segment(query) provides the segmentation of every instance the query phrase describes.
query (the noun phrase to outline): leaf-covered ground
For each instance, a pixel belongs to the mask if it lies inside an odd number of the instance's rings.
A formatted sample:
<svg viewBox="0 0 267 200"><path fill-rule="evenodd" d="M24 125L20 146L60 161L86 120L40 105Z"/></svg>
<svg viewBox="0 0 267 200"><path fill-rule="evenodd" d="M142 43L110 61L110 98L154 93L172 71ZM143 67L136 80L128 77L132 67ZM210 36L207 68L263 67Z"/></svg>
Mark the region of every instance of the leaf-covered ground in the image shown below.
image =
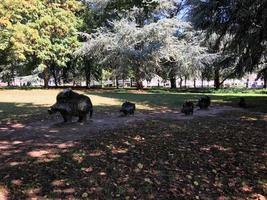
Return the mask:
<svg viewBox="0 0 267 200"><path fill-rule="evenodd" d="M216 117L198 118L191 120L150 120L131 125L122 129L107 131L98 136L82 141L60 143L56 141L51 142L30 140L22 141L1 141L0 172L0 198L19 199L31 198L66 199L208 199L264 199L267 194L266 169L267 154L266 149L267 139L266 135L267 125L267 119L265 114L258 115L239 112L233 112Z"/></svg>

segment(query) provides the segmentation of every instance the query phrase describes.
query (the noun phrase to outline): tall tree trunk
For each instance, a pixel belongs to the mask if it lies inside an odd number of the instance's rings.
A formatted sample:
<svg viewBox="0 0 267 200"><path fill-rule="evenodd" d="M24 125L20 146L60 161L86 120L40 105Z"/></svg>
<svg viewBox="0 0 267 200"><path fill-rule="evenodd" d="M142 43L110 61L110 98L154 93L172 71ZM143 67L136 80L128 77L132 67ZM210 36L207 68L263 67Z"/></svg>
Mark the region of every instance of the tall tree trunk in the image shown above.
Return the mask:
<svg viewBox="0 0 267 200"><path fill-rule="evenodd" d="M171 77L170 80L171 85L171 89L176 89L177 87L176 82L176 78L175 77Z"/></svg>
<svg viewBox="0 0 267 200"><path fill-rule="evenodd" d="M196 79L194 78L193 82L194 80L194 88L196 88Z"/></svg>
<svg viewBox="0 0 267 200"><path fill-rule="evenodd" d="M92 70L91 61L85 57L83 58L84 66L85 75L86 83L86 88L90 88L91 86L91 72Z"/></svg>
<svg viewBox="0 0 267 200"><path fill-rule="evenodd" d="M185 81L184 79L185 85L184 87L187 88L187 77L185 75Z"/></svg>
<svg viewBox="0 0 267 200"><path fill-rule="evenodd" d="M143 89L143 85L142 80L140 74L140 70L137 68L140 66L138 66L135 71L135 75L136 87L137 90L141 90ZM140 28L144 27L145 23L145 17L140 15L141 16L138 16L135 18L136 22ZM140 50L144 47L144 43L142 43L138 45L139 46L135 48Z"/></svg>
<svg viewBox="0 0 267 200"><path fill-rule="evenodd" d="M216 68L214 74L214 87L217 91L219 89L221 85L220 80L220 69L218 68Z"/></svg>

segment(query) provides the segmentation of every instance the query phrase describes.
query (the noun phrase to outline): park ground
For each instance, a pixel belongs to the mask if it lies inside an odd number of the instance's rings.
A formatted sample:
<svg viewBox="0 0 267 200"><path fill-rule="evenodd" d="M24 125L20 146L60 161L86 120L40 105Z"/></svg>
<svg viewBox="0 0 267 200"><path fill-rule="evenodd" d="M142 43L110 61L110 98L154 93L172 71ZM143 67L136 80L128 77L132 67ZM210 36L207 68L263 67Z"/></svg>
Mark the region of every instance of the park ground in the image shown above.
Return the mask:
<svg viewBox="0 0 267 200"><path fill-rule="evenodd" d="M266 199L267 191L267 147L267 95L267 90L245 91L234 91L224 90L216 92L210 91L205 91L212 98L212 107L206 111L200 111L196 109L194 116L186 117L180 113L180 107L185 100L191 100L196 101L198 97L204 95L203 91L149 90L145 91L123 90L83 90L78 92L88 95L94 104L94 117L84 124L75 123L63 124L59 116L49 116L46 109L55 102L55 97L59 90L15 90L0 90L0 199L136 199ZM121 103L126 100L132 101L137 104L137 111L134 116L122 117L118 113ZM240 97L245 97L248 104L247 110L236 107Z"/></svg>

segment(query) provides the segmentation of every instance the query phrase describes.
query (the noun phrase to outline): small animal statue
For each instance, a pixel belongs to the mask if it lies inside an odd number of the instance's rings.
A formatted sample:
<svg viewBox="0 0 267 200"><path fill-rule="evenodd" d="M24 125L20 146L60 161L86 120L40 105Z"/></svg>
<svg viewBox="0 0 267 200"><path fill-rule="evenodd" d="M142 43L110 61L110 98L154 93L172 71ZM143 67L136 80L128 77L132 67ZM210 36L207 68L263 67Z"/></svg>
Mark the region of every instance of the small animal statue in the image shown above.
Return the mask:
<svg viewBox="0 0 267 200"><path fill-rule="evenodd" d="M242 97L241 96L239 103L238 102L239 107L244 108L248 107L247 106L247 105L244 98Z"/></svg>
<svg viewBox="0 0 267 200"><path fill-rule="evenodd" d="M186 115L193 115L194 110L194 106L193 102L189 101L186 101L183 105L181 111L183 113Z"/></svg>
<svg viewBox="0 0 267 200"><path fill-rule="evenodd" d="M56 103L49 108L48 112L49 114L53 114L59 112L62 116L64 120L64 122L71 122L73 116L78 117L78 122L86 121L87 115L89 113L90 113L90 117L92 117L93 111L93 106L91 101L89 97L85 95L79 94L75 92L70 89L65 89L65 90L59 93L56 98Z"/></svg>
<svg viewBox="0 0 267 200"><path fill-rule="evenodd" d="M134 114L136 108L135 104L127 101L123 103L121 108L120 111L121 112L126 116L126 115L130 114Z"/></svg>
<svg viewBox="0 0 267 200"><path fill-rule="evenodd" d="M199 98L198 102L196 106L197 106L201 109L206 109L210 106L211 102L211 101L209 96L204 96L200 98Z"/></svg>

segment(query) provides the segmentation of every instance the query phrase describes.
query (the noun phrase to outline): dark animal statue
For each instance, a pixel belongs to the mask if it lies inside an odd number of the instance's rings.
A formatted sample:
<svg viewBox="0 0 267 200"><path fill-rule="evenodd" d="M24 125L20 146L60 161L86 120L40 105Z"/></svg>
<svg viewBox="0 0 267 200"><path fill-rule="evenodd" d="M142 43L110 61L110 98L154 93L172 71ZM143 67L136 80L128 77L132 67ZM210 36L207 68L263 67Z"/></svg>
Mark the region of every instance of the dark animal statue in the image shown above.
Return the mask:
<svg viewBox="0 0 267 200"><path fill-rule="evenodd" d="M123 103L121 108L120 111L121 112L126 116L126 115L130 114L134 114L136 108L135 104L127 101Z"/></svg>
<svg viewBox="0 0 267 200"><path fill-rule="evenodd" d="M242 97L241 96L239 103L238 102L239 107L244 108L248 107L247 106L245 99Z"/></svg>
<svg viewBox="0 0 267 200"><path fill-rule="evenodd" d="M209 96L205 96L200 98L199 98L198 102L196 106L197 106L201 109L206 109L210 106L211 102L210 97Z"/></svg>
<svg viewBox="0 0 267 200"><path fill-rule="evenodd" d="M183 105L181 111L183 113L186 115L193 115L194 110L194 106L193 102L189 101L186 101Z"/></svg>
<svg viewBox="0 0 267 200"><path fill-rule="evenodd" d="M87 114L90 113L90 117L92 117L93 111L93 107L91 101L89 97L85 95L79 94L75 92L70 89L66 89L58 94L56 98L56 103L50 107L49 111L48 109L49 114L53 114L57 112L59 112L62 116L64 120L64 122L71 122L73 116L78 117L78 122L86 121L87 117Z"/></svg>

